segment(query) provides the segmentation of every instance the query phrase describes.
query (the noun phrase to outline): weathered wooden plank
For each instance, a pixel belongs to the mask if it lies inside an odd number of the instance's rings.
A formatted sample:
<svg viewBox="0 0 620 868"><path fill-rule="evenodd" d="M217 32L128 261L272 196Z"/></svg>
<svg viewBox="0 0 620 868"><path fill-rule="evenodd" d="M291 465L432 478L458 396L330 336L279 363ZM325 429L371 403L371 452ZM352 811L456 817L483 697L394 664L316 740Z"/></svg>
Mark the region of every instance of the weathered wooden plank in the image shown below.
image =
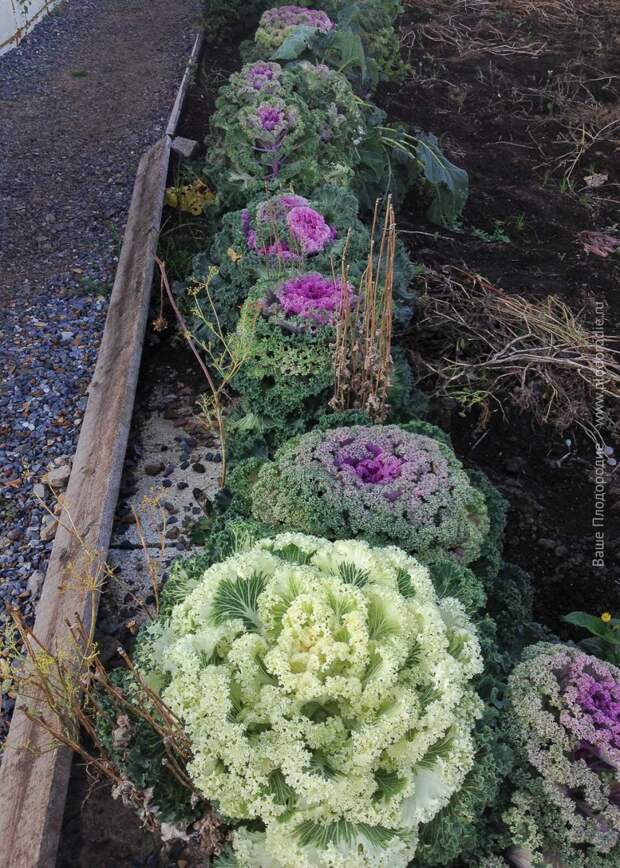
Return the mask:
<svg viewBox="0 0 620 868"><path fill-rule="evenodd" d="M100 577L108 550L132 415L148 313L154 264L170 151L170 139L166 135L143 155L137 173L125 234L104 331L63 508L36 617L34 634L47 646L58 650L69 646L65 619L74 623L78 615L87 627L96 616L99 593L88 589ZM63 748L49 749L49 739L41 728L27 718L23 708L37 706L31 699L18 699L0 772L0 864L5 868L54 868L72 759L71 752Z"/></svg>
<svg viewBox="0 0 620 868"><path fill-rule="evenodd" d="M201 29L197 35L175 100L166 129L166 134L173 137L176 133L187 93L198 62L204 41L204 31Z"/></svg>

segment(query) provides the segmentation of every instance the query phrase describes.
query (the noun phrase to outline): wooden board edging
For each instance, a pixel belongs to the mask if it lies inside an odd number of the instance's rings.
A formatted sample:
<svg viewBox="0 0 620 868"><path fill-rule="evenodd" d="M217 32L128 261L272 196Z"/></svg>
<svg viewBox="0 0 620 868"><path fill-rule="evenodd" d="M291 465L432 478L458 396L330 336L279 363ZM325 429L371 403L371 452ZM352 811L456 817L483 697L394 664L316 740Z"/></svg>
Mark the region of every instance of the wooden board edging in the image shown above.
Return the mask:
<svg viewBox="0 0 620 868"><path fill-rule="evenodd" d="M166 129L166 135L174 137L176 133L178 125L184 105L185 99L194 74L194 69L198 62L205 39L204 30L201 28L197 35L179 88L168 122Z"/></svg>
<svg viewBox="0 0 620 868"><path fill-rule="evenodd" d="M149 307L154 265L170 155L170 137L165 135L143 155L138 168L123 242L105 326L58 529L53 546L34 626L34 635L51 650L68 648L66 619L74 624L78 616L88 628L95 618L99 594L88 589L85 584L100 579L109 546L133 410ZM64 748L51 748L45 731L27 718L23 710L42 708L37 699L18 698L0 768L0 846L2 868L55 868L72 759L72 753ZM53 722L48 709L44 709L46 718Z"/></svg>

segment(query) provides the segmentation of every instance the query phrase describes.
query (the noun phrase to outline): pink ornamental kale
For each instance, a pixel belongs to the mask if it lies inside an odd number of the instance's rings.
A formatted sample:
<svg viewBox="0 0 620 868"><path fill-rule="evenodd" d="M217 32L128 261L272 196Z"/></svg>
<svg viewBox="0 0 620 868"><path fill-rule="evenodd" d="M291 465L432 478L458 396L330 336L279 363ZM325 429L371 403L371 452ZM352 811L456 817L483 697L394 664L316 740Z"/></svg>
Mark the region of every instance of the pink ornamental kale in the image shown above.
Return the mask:
<svg viewBox="0 0 620 868"><path fill-rule="evenodd" d="M583 743L591 745L600 756L613 758L620 768L620 683L613 678L607 666L595 658L582 654L570 662L562 676L565 681L564 696L565 707L560 716L560 722Z"/></svg>
<svg viewBox="0 0 620 868"><path fill-rule="evenodd" d="M260 203L257 207L256 215L259 224L265 224L269 226L282 226L286 220L291 209L298 207L308 206L308 200L300 196L292 194L283 194L271 198L266 201Z"/></svg>
<svg viewBox="0 0 620 868"><path fill-rule="evenodd" d="M241 217L242 229L248 248L264 256L276 256L286 262L301 262L304 256L310 256L322 252L336 240L337 234L334 228L327 224L324 217L310 206L307 199L293 194L284 194L272 198L258 205L256 211L256 226L252 226L252 217L249 210L244 210Z"/></svg>
<svg viewBox="0 0 620 868"><path fill-rule="evenodd" d="M616 865L620 854L620 670L573 647L540 643L524 652L524 661L516 667L509 680L508 731L516 751L519 785L504 819L511 831L514 844L527 850L540 862L544 852L557 852L559 863L582 868L604 864Z"/></svg>
<svg viewBox="0 0 620 868"><path fill-rule="evenodd" d="M288 215L288 225L291 235L299 244L303 253L308 256L322 251L326 245L334 240L334 234L322 215L308 206L292 207Z"/></svg>
<svg viewBox="0 0 620 868"><path fill-rule="evenodd" d="M340 309L344 292L351 293L351 287L331 278L326 278L317 273L300 276L284 281L275 294L281 309L286 315L300 317L320 325L333 324Z"/></svg>

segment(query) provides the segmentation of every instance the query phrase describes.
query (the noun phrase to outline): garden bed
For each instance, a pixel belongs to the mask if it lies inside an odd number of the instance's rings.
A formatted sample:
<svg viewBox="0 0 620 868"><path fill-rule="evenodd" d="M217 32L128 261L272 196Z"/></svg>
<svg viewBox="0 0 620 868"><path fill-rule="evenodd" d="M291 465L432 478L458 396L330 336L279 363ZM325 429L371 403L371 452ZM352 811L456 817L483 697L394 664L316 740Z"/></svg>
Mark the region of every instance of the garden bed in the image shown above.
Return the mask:
<svg viewBox="0 0 620 868"><path fill-rule="evenodd" d="M596 835L574 848L551 828L529 838L514 832L528 798L543 819L547 806L523 759L516 774L524 801L511 803L509 772L521 742L538 738L525 709L538 692L564 690L567 671L581 690L584 665L612 693L606 664L589 662L571 643L585 634L562 620L575 609L589 611L599 636L619 623L603 613L618 608L617 546L610 530L620 504L608 427L541 422L534 399L530 413L499 391L460 406L440 378L427 298L436 286L473 289L535 303L553 291L579 314L588 297L607 298L605 332L616 332L619 308L610 291L619 275L617 254L600 256L601 235L614 239L614 126L572 160L558 153L560 131L574 131L558 105L551 120L547 101L570 77L557 84L548 69L591 49L568 5L540 4L537 16L511 0L499 11L429 1L407 9L400 20L402 49L415 70L379 87L375 99L388 116L374 129L395 162L416 143L417 185L403 202L394 188L400 237L416 266L411 273L394 231L392 205L359 223L344 191L306 192L327 174L341 188L355 175L328 150L354 130L358 101L333 87L335 111L314 147L308 66L281 74L253 46L242 50L256 65L238 76L240 31L232 29L223 43L205 43L177 132L196 144L190 160L175 159L159 245L161 275L116 519L97 636L101 661L109 671L124 661L116 646L135 647L139 679L124 690L163 725L163 759L139 741L119 709L89 733L105 751L102 768L117 783L92 786L82 758L75 759L58 864L162 866L235 865L386 865L480 866L617 864L619 844ZM253 751L232 775L239 731L261 751L261 734L282 721L251 716L261 684L275 690L286 665L262 646L288 632L300 585L309 596L316 586L317 612L343 594L337 617L369 618L356 652L381 661L389 642L390 666L417 673L434 654L442 658L431 684L413 689L406 677L399 689L430 731L418 765L406 762L418 733L404 730L399 752L358 757L378 794L363 786L353 801L348 761L321 746L330 727L375 732L383 715L405 699L369 697L370 709L347 694L348 717L329 696L339 679L297 713L313 743L312 770L299 766L293 730L282 728L282 759L262 789L253 778ZM419 795L409 795L430 824L415 842L385 808L415 777L441 768L433 811ZM328 637L299 629L287 684L294 693L303 661L322 640L352 648L357 621ZM595 748L581 740L587 785L606 793L586 815L600 810L613 827L616 786L586 752ZM599 44L609 111L617 110L613 62L604 54L607 6L596 3L588 38ZM603 556L594 537L595 456L603 457L607 499ZM314 775L342 794L343 807L317 802L309 814L294 789L314 798ZM253 89L287 87L292 109L271 93L255 116L246 107L248 81ZM293 164L283 145L305 123L310 132L293 146L306 155L295 175L278 185ZM510 701L524 731L507 748L499 723ZM320 261L324 248L346 238L350 269ZM225 818L236 818L233 856L226 826L201 797L219 774L221 784L210 800ZM541 639L554 643L535 652L549 679L538 684L537 662L519 661L524 646ZM414 486L427 526L399 504L406 484ZM330 45L325 18L314 17L305 44ZM339 810L386 819L327 822ZM406 614L423 625L409 654ZM311 275L285 270L296 258L316 263ZM461 174L454 163L470 171L471 197L465 209ZM516 826L494 814L496 802L517 813ZM438 183L421 154L432 152L443 179ZM600 642L587 649L611 661L615 650ZM275 272L250 264L271 256L281 261ZM278 827L304 811L303 831ZM198 297L213 307L216 323L194 307ZM350 77L366 99L377 84ZM142 813L144 831L113 789ZM291 235L269 237L268 216ZM174 711L158 698L160 675ZM337 672L355 670L350 649ZM413 321L407 274L418 297ZM402 120L418 131L412 139L395 125ZM239 793L253 787L253 813ZM234 140L237 123L254 144ZM233 666L243 667L245 682L233 683ZM574 326L578 341L586 334L583 316ZM426 132L440 135L446 158ZM361 684L378 671L368 662ZM174 782L153 769L172 768ZM259 118L263 138L250 139ZM309 199L292 194L298 181ZM368 259L358 252L375 239ZM357 185L361 200L374 187ZM266 165L254 178L252 161ZM463 786L462 765L473 770ZM605 419L613 429L615 406ZM411 391L408 369L419 382Z"/></svg>

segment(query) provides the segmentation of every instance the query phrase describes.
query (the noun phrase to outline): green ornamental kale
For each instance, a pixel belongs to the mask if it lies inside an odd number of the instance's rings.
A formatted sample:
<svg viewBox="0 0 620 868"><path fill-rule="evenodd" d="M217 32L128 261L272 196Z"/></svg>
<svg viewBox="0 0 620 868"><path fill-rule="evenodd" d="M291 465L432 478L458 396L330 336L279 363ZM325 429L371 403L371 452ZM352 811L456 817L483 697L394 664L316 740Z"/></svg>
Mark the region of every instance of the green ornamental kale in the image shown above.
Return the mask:
<svg viewBox="0 0 620 868"><path fill-rule="evenodd" d="M227 207L245 204L249 198L267 192L275 193L286 190L293 184L298 193L308 194L322 182L345 187L350 185L357 156L357 146L366 132L361 113L350 86L344 77L326 67L303 64L294 70L285 72L277 63L258 62L244 66L240 72L232 75L228 84L221 89L211 122L206 171L216 186L219 202Z"/></svg>

